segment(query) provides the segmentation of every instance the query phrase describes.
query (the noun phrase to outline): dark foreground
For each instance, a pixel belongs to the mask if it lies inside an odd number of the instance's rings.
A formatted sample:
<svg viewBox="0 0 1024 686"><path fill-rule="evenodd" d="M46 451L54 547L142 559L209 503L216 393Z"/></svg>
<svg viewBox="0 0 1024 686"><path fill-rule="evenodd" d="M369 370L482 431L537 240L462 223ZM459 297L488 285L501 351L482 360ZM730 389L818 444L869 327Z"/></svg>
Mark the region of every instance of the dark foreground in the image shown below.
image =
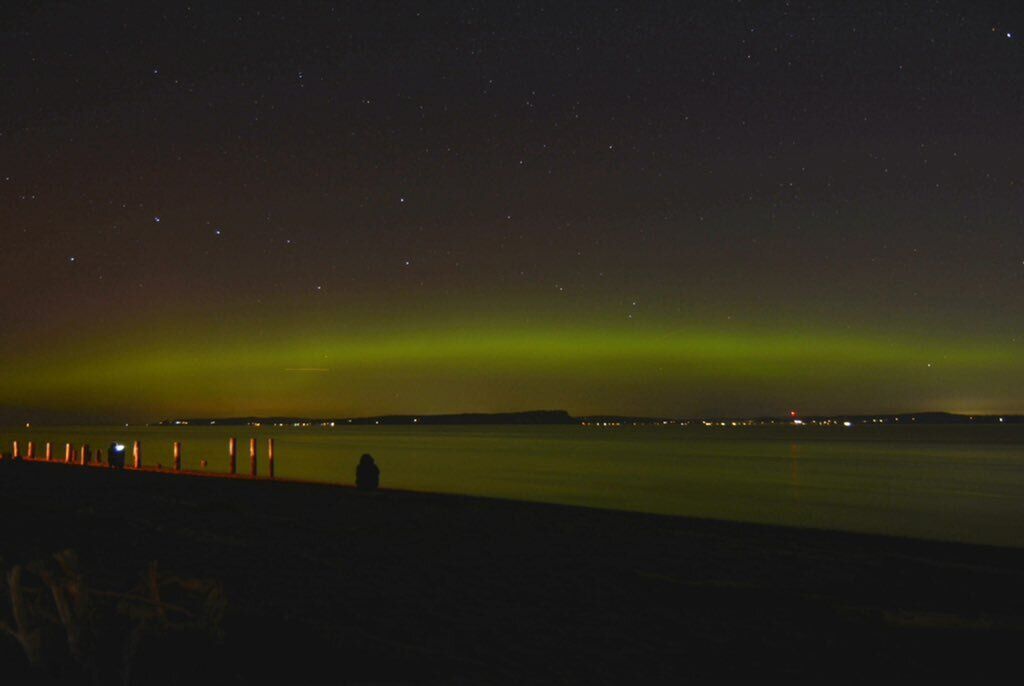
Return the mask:
<svg viewBox="0 0 1024 686"><path fill-rule="evenodd" d="M46 559L67 548L76 552L84 587L129 590L155 560L161 573L221 582L225 604L218 637L186 640L154 633L133 667L132 683L394 682L651 681L784 674L845 681L869 674L970 678L973 682L1013 664L1024 643L1024 551L405 492L359 493L344 487L122 472L44 464L0 464L0 555L4 569ZM0 635L3 683L23 683L29 669L16 642ZM5 586L0 619L12 620Z"/></svg>

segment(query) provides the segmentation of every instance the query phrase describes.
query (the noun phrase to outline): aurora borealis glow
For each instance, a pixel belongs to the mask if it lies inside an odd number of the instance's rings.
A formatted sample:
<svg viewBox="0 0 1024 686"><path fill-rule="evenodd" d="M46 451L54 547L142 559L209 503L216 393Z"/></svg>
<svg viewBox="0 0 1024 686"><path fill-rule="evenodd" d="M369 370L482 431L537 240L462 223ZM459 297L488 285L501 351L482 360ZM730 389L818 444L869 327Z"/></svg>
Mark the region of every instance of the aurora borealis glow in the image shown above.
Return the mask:
<svg viewBox="0 0 1024 686"><path fill-rule="evenodd" d="M173 339L130 339L111 352L102 345L76 345L24 357L17 372L8 374L4 385L46 410L75 413L87 397L90 411L128 417L173 416L183 408L213 416L289 413L323 416L383 413L410 406L428 413L462 410L497 411L507 407L564 406L585 414L623 406L642 414L754 413L764 408L822 406L838 412L866 406L887 410L909 406L997 412L1016 401L1014 376L1023 372L1019 358L1007 346L955 344L925 347L910 339L833 337L814 332L719 332L601 327L533 330L457 326L363 335L302 331L242 348L230 337L176 343Z"/></svg>
<svg viewBox="0 0 1024 686"><path fill-rule="evenodd" d="M1024 411L1024 234L1019 117L1024 66L1012 15L995 3L951 3L947 12L804 9L594 5L582 13L559 5L398 4L374 9L299 2L286 9L257 3L243 10L122 8L117 16L65 6L13 12L4 54L10 75L0 139L1 271L0 421L149 421L171 416L272 414L326 416L563 408L573 412L679 416L939 410L1000 413Z"/></svg>

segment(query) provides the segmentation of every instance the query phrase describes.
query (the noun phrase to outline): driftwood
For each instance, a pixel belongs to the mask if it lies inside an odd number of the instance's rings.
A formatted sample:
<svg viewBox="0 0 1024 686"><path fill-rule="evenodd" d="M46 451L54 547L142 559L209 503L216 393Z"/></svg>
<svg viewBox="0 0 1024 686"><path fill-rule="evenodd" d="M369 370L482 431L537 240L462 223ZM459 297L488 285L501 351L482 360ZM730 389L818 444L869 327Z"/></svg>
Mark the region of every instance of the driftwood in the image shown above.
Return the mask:
<svg viewBox="0 0 1024 686"><path fill-rule="evenodd" d="M170 663L181 658L161 646L161 640L168 635L187 635L195 641L218 643L223 639L222 624L226 604L221 584L216 581L184 578L160 573L156 562L151 563L138 583L125 592L90 587L82 577L74 551L65 550L46 560L11 566L4 575L4 592L10 605L0 620L0 633L6 633L17 641L33 670L48 680L56 681L131 684L133 672L140 666L140 654L146 653L144 661L165 660ZM152 664L142 666L152 671Z"/></svg>

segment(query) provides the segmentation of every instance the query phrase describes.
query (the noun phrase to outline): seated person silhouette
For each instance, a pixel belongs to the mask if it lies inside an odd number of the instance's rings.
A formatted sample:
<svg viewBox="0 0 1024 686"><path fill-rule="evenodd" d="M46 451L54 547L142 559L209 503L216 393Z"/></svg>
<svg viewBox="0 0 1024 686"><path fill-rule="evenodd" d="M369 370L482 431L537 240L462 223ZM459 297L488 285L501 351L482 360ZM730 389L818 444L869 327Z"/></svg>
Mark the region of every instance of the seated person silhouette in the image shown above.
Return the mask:
<svg viewBox="0 0 1024 686"><path fill-rule="evenodd" d="M363 454L356 469L356 485L359 490L371 491L378 489L380 471L373 458L370 454Z"/></svg>

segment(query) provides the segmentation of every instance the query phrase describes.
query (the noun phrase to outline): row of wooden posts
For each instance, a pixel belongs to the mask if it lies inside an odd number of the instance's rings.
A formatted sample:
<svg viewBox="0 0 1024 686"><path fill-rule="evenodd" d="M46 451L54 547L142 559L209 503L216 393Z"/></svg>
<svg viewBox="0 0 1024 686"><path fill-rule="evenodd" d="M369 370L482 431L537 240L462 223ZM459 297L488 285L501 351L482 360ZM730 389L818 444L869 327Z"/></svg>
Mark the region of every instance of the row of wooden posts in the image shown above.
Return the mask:
<svg viewBox="0 0 1024 686"><path fill-rule="evenodd" d="M71 443L65 443L64 463L69 464L90 465L93 457L89 444L83 444L77 451ZM237 442L235 437L231 437L228 442L229 474L237 474ZM249 443L250 469L250 476L257 477L258 471L258 455L256 439L252 438ZM132 446L132 469L142 469L142 450L141 441L135 440ZM274 449L274 439L269 437L267 450L268 458L268 477L273 479L275 466ZM175 441L173 445L173 471L181 471L181 463L182 449L181 442ZM13 440L11 459L15 460L22 459L19 440ZM27 441L25 459L36 460L34 441ZM45 445L45 456L41 459L48 462L53 461L53 445L49 441ZM96 450L95 463L102 466L102 450Z"/></svg>

